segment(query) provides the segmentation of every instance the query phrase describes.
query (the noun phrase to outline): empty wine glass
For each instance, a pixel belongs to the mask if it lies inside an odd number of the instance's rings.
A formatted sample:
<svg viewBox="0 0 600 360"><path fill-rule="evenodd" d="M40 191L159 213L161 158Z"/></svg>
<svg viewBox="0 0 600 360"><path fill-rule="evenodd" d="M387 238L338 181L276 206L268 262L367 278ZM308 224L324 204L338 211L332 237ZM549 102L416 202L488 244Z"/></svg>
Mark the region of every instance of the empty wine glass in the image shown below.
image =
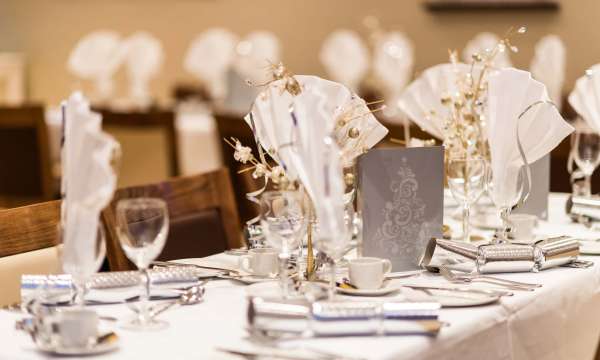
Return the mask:
<svg viewBox="0 0 600 360"><path fill-rule="evenodd" d="M167 239L169 224L167 205L162 199L154 198L137 198L121 200L116 207L117 232L121 245L126 255L139 269L141 282L144 286L140 298L140 306L137 318L125 326L135 330L150 330L163 328L167 325L165 322L156 320L150 316L148 309L148 303L150 296L150 279L148 268L150 264L162 251Z"/></svg>
<svg viewBox="0 0 600 360"><path fill-rule="evenodd" d="M290 294L289 289L289 284L287 272L289 260L292 250L297 249L306 229L306 221L302 194L297 191L267 191L262 194L260 203L261 211L261 223L267 244L279 250L280 272L279 270L280 285L283 298L288 298Z"/></svg>
<svg viewBox="0 0 600 360"><path fill-rule="evenodd" d="M482 194L485 188L486 181L486 161L480 158L456 157L449 160L447 167L447 176L449 187L454 198L463 205L462 224L463 237L464 241L470 241L470 225L469 221L470 215L470 207Z"/></svg>
<svg viewBox="0 0 600 360"><path fill-rule="evenodd" d="M488 166L487 173L487 189L496 207L499 211L500 217L502 222L501 231L497 233L493 241L495 243L507 242L509 238L509 234L511 230L511 225L509 218L512 211L520 202L527 198L531 185L526 177L530 167L524 165L519 167L510 166L505 169L506 175L504 182L494 181L494 174Z"/></svg>
<svg viewBox="0 0 600 360"><path fill-rule="evenodd" d="M62 261L63 271L67 274L71 275L72 282L75 290L74 304L82 308L85 303L85 296L88 290L88 281L91 276L98 271L102 264L106 254L105 233L102 225L98 223L96 231L87 232L83 229L75 227L73 231L69 231L66 226L66 213L63 209L59 232L61 241L63 242L62 246L57 246L59 257ZM72 221L77 221L76 214L71 213L71 217ZM82 213L77 211L78 207L74 207L73 212Z"/></svg>
<svg viewBox="0 0 600 360"><path fill-rule="evenodd" d="M571 136L575 136L574 145L574 158L575 162L584 175L584 185L582 191L584 196L591 196L592 192L591 185L591 177L595 169L600 163L600 135L599 135L588 128L580 128Z"/></svg>

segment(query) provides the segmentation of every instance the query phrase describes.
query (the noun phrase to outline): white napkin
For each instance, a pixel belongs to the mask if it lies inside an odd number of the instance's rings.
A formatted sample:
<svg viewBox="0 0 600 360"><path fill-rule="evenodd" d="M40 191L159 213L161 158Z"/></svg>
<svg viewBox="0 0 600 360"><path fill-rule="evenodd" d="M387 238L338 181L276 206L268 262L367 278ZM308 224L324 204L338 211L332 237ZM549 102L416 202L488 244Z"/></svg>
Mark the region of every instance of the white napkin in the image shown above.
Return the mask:
<svg viewBox="0 0 600 360"><path fill-rule="evenodd" d="M530 67L533 77L545 84L551 99L560 110L562 105L562 89L564 81L566 68L566 50L563 41L557 35L547 35L538 41L535 47L535 54Z"/></svg>
<svg viewBox="0 0 600 360"><path fill-rule="evenodd" d="M335 139L337 143L341 148L341 158L344 166L348 166L363 151L372 147L385 137L388 131L370 112L364 101L341 84L313 76L298 75L294 78L299 82L304 90L312 90L324 94L326 100L323 105L326 116L322 118L327 122L322 124ZM257 98L252 109L254 123L259 141L265 150L273 149L275 160L284 167L289 178L295 179L297 175L296 171L290 163L290 159L285 152L278 151L285 145L292 142L293 124L290 114L290 107L294 99L288 92L283 90L283 82L278 81L269 85ZM357 128L360 133L359 138L350 138L347 133L351 127ZM335 127L341 117L352 120L342 127ZM246 117L246 121L252 127L249 117Z"/></svg>
<svg viewBox="0 0 600 360"><path fill-rule="evenodd" d="M221 99L225 97L227 93L226 76L227 72L232 65L235 58L235 50L238 40L237 36L228 30L221 28L214 28L204 32L193 40L186 54L183 65L186 70L195 76L206 85L213 98L217 99Z"/></svg>
<svg viewBox="0 0 600 360"><path fill-rule="evenodd" d="M576 82L575 87L569 96L568 100L570 104L575 110L594 131L600 133L600 64L596 64L586 71L585 75L579 78Z"/></svg>
<svg viewBox="0 0 600 360"><path fill-rule="evenodd" d="M146 32L136 32L125 40L123 44L126 58L125 61L130 88L130 96L136 105L143 107L150 105L152 99L150 94L149 85L150 80L157 75L162 65L164 58L164 52L162 44L156 37Z"/></svg>
<svg viewBox="0 0 600 360"><path fill-rule="evenodd" d="M528 163L532 163L544 156L557 146L574 129L561 116L555 107L544 103L533 107L519 120L519 115L534 103L541 100L548 102L549 98L545 86L540 82L533 79L530 73L512 68L506 68L498 71L488 77L488 96L486 112L487 126L487 134L491 155L491 164L494 184L493 191L493 198L496 205L501 207L514 205L517 185L518 173L520 168L523 164L517 145L516 131L518 126L521 143Z"/></svg>
<svg viewBox="0 0 600 360"><path fill-rule="evenodd" d="M395 31L386 34L381 37L375 45L373 67L374 73L383 85L387 104L390 109L397 110L397 101L402 91L410 81L412 76L414 59L414 51L413 46L409 38L405 34Z"/></svg>
<svg viewBox="0 0 600 360"><path fill-rule="evenodd" d="M109 100L113 92L112 77L122 63L123 59L123 50L121 46L121 37L117 32L101 30L93 32L80 39L71 52L69 56L67 66L70 72L79 78L92 80L95 82L98 101L104 101Z"/></svg>
<svg viewBox="0 0 600 360"><path fill-rule="evenodd" d="M320 55L320 60L329 75L334 81L339 82L347 86L353 91L357 91L361 81L367 73L369 66L369 54L366 46L360 36L353 31L344 29L340 29L331 33L325 40L321 48Z"/></svg>
<svg viewBox="0 0 600 360"><path fill-rule="evenodd" d="M272 32L264 31L256 31L249 34L237 44L236 49L237 56L233 65L238 74L245 80L249 80L257 84L265 83L268 80L266 71L271 63L274 64L278 63L280 59L280 44L278 39Z"/></svg>
<svg viewBox="0 0 600 360"><path fill-rule="evenodd" d="M441 103L441 97L450 96L458 91L458 80L462 79L462 75L470 71L470 66L462 63L456 64L445 63L434 66L424 71L421 76L412 82L404 91L398 100L398 106L408 117L425 131L439 139L444 139L444 122L450 115L449 108Z"/></svg>
<svg viewBox="0 0 600 360"><path fill-rule="evenodd" d="M468 64L472 63L472 55L477 54L483 55L487 53L491 53L500 41L499 37L492 33L486 32L482 32L477 35L467 43L462 53L464 62ZM512 66L508 51L498 52L498 53L493 60L493 65L498 68L510 67Z"/></svg>
<svg viewBox="0 0 600 360"><path fill-rule="evenodd" d="M93 265L96 261L94 247L98 229L100 212L109 204L116 187L116 176L111 167L111 161L115 152L119 150L119 144L110 136L101 130L101 116L90 111L89 102L79 93L73 93L66 103L66 115L65 138L63 150L62 188L65 193L64 204L65 226L63 236L64 245L63 250L63 267L66 272L74 276L80 275L87 276L96 271Z"/></svg>

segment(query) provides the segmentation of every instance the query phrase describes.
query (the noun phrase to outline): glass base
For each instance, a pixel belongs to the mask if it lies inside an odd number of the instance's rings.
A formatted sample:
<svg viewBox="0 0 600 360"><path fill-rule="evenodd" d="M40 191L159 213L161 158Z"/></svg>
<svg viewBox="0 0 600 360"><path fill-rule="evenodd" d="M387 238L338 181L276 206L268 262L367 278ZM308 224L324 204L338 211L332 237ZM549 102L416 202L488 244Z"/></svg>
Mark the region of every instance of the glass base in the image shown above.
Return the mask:
<svg viewBox="0 0 600 360"><path fill-rule="evenodd" d="M165 329L169 326L168 322L162 320L152 319L147 320L143 321L139 318L137 318L120 326L124 329L136 331L157 331Z"/></svg>

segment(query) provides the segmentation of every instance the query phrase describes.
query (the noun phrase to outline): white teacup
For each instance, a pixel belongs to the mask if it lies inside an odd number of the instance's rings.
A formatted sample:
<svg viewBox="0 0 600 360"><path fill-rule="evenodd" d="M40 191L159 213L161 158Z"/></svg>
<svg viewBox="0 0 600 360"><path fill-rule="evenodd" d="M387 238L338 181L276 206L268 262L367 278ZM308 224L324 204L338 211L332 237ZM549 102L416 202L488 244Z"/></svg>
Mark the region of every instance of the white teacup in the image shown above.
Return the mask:
<svg viewBox="0 0 600 360"><path fill-rule="evenodd" d="M248 255L244 255L239 258L239 266L242 271L258 276L273 276L277 274L278 270L278 253L275 249L269 248L256 248L248 250Z"/></svg>
<svg viewBox="0 0 600 360"><path fill-rule="evenodd" d="M371 257L364 257L355 259L349 261L349 275L351 284L360 289L372 290L381 288L386 274L390 272L392 268L390 260Z"/></svg>
<svg viewBox="0 0 600 360"><path fill-rule="evenodd" d="M84 348L94 343L98 335L98 325L99 321L98 316L93 310L79 309L72 309L57 313L55 323L58 329L59 341L61 345L67 348Z"/></svg>
<svg viewBox="0 0 600 360"><path fill-rule="evenodd" d="M524 242L530 242L534 240L535 236L534 231L537 225L538 220L537 216L528 214L511 214L509 217L509 221L512 225L512 236L514 240Z"/></svg>

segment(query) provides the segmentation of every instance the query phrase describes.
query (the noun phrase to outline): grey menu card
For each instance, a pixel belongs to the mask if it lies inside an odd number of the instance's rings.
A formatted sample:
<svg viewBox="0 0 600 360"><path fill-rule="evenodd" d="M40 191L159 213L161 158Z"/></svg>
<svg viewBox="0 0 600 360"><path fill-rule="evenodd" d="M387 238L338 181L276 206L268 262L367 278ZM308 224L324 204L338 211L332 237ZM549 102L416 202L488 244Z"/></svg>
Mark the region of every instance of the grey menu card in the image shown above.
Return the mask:
<svg viewBox="0 0 600 360"><path fill-rule="evenodd" d="M536 215L538 218L546 220L548 216L548 201L550 186L550 155L548 154L530 165L532 177L532 182L531 191L527 200L521 207L515 209L514 213L519 213Z"/></svg>
<svg viewBox="0 0 600 360"><path fill-rule="evenodd" d="M367 153L359 158L358 164L359 192L359 206L363 216L362 256L372 256L390 259L394 271L418 269L418 262L430 237L442 237L443 203L444 150L441 146L428 147L372 149Z"/></svg>

